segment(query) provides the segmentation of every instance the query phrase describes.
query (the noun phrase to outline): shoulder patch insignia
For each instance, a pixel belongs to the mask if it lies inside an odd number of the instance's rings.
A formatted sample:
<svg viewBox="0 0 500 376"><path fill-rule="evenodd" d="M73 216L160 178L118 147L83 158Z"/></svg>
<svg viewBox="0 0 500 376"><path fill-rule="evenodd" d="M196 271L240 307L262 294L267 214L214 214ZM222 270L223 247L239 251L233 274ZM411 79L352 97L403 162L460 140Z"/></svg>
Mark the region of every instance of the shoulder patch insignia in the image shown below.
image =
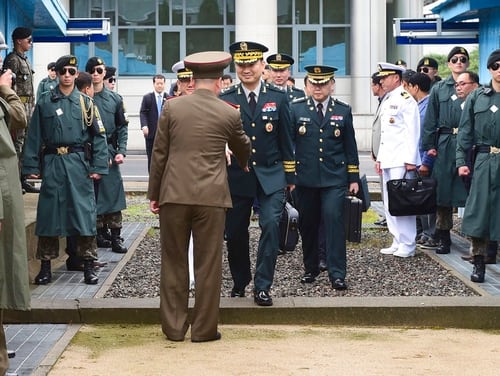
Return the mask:
<svg viewBox="0 0 500 376"><path fill-rule="evenodd" d="M407 99L411 97L411 96L408 92L404 91L403 92L402 90L401 95L404 99Z"/></svg>

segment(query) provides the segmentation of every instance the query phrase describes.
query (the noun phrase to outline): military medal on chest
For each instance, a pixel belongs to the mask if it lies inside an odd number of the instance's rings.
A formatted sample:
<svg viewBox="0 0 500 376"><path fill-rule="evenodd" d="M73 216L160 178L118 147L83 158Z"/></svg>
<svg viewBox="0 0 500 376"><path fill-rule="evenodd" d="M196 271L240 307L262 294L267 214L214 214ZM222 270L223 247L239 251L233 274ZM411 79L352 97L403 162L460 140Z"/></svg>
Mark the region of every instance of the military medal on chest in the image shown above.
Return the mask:
<svg viewBox="0 0 500 376"><path fill-rule="evenodd" d="M271 123L272 119L271 118L267 124L266 122L265 128L268 133L272 132L273 130L273 124Z"/></svg>
<svg viewBox="0 0 500 376"><path fill-rule="evenodd" d="M305 134L307 130L305 124L304 124L300 126L298 130L298 131L300 135L304 135Z"/></svg>

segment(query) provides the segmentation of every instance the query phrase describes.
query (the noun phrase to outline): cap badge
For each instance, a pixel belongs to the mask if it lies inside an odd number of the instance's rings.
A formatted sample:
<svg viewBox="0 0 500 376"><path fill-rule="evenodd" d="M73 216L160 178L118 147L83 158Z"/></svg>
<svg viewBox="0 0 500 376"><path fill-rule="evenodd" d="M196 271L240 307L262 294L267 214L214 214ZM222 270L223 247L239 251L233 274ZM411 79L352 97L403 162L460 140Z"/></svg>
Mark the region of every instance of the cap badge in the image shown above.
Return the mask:
<svg viewBox="0 0 500 376"><path fill-rule="evenodd" d="M282 58L281 54L277 54L276 57L276 61L281 61L282 59Z"/></svg>
<svg viewBox="0 0 500 376"><path fill-rule="evenodd" d="M71 57L69 60L69 64L72 65L76 65L76 59L75 57Z"/></svg>
<svg viewBox="0 0 500 376"><path fill-rule="evenodd" d="M321 68L319 67L314 67L314 73L321 73Z"/></svg>
<svg viewBox="0 0 500 376"><path fill-rule="evenodd" d="M246 42L241 42L240 45L240 50L244 51L248 50L248 46Z"/></svg>
<svg viewBox="0 0 500 376"><path fill-rule="evenodd" d="M429 65L429 59L425 59L424 62L423 66L424 65Z"/></svg>

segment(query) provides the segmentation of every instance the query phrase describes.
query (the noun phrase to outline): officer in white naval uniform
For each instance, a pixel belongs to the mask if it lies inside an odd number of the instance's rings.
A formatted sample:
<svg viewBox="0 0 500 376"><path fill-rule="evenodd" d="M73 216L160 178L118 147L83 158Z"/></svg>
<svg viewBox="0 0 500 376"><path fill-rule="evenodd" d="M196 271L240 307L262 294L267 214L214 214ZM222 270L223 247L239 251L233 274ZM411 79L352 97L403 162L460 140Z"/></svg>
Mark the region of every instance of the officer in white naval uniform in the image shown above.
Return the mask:
<svg viewBox="0 0 500 376"><path fill-rule="evenodd" d="M420 123L418 105L411 95L405 91L401 84L401 78L404 68L390 63L379 63L378 68L382 86L386 94L381 104L380 112L381 134L379 149L376 160L376 171L382 175L384 187L389 180L402 178L405 172L415 170L420 163L419 149L420 131ZM380 253L402 257L414 257L416 244L416 216L391 216L388 210L387 190L383 190L385 212L388 228L393 237L393 241L390 247L381 249Z"/></svg>

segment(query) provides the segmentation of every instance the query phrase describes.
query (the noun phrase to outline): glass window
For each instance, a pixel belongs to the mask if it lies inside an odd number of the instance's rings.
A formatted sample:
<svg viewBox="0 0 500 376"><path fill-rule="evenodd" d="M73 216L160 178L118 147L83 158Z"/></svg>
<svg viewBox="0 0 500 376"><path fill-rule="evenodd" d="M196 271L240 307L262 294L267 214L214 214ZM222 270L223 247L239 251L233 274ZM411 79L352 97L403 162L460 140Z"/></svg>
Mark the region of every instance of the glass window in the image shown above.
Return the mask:
<svg viewBox="0 0 500 376"><path fill-rule="evenodd" d="M158 19L159 25L170 25L170 14L169 1L167 0L159 0L158 5Z"/></svg>
<svg viewBox="0 0 500 376"><path fill-rule="evenodd" d="M319 24L320 22L320 11L319 0L309 0L309 19L308 23L311 24Z"/></svg>
<svg viewBox="0 0 500 376"><path fill-rule="evenodd" d="M162 35L162 73L172 73L171 69L174 64L180 60L180 32L163 32Z"/></svg>
<svg viewBox="0 0 500 376"><path fill-rule="evenodd" d="M141 0L139 6L137 0L121 0L117 2L119 19L119 25L129 26L130 25L139 25L143 26L148 25L156 25L156 0Z"/></svg>
<svg viewBox="0 0 500 376"><path fill-rule="evenodd" d="M156 73L156 65L155 30L151 29L138 29L123 29L119 30L118 53L119 75L151 75Z"/></svg>
<svg viewBox="0 0 500 376"><path fill-rule="evenodd" d="M309 21L307 21L306 6L306 0L295 0L295 24L305 24Z"/></svg>
<svg viewBox="0 0 500 376"><path fill-rule="evenodd" d="M226 0L226 24L229 25L234 25L235 23L235 0Z"/></svg>
<svg viewBox="0 0 500 376"><path fill-rule="evenodd" d="M350 24L350 2L346 0L323 0L323 24Z"/></svg>
<svg viewBox="0 0 500 376"><path fill-rule="evenodd" d="M223 9L220 8L217 0L187 0L186 7L186 25L222 25L223 19Z"/></svg>
<svg viewBox="0 0 500 376"><path fill-rule="evenodd" d="M173 25L183 25L183 10L184 12L183 4L183 0L172 0L172 21Z"/></svg>
<svg viewBox="0 0 500 376"><path fill-rule="evenodd" d="M284 53L291 55L292 55L293 48L292 43L292 28L290 27L282 27L278 28L278 51Z"/></svg>
<svg viewBox="0 0 500 376"><path fill-rule="evenodd" d="M278 7L277 12L278 20L278 24L292 24L293 4L293 0L278 0Z"/></svg>
<svg viewBox="0 0 500 376"><path fill-rule="evenodd" d="M299 59L298 63L299 71L304 71L304 67L308 65L314 65L319 63L317 57L318 56L317 49L316 37L317 35L316 31L299 31L298 33L299 41L298 39L299 55Z"/></svg>
<svg viewBox="0 0 500 376"><path fill-rule="evenodd" d="M223 50L225 49L223 45L224 40L223 35L223 29L204 29L197 28L193 29L186 29L186 55L193 53L202 51L219 50Z"/></svg>
<svg viewBox="0 0 500 376"><path fill-rule="evenodd" d="M350 63L349 59L350 39L350 28L323 28L323 63L338 68L337 75L342 76L350 74Z"/></svg>

